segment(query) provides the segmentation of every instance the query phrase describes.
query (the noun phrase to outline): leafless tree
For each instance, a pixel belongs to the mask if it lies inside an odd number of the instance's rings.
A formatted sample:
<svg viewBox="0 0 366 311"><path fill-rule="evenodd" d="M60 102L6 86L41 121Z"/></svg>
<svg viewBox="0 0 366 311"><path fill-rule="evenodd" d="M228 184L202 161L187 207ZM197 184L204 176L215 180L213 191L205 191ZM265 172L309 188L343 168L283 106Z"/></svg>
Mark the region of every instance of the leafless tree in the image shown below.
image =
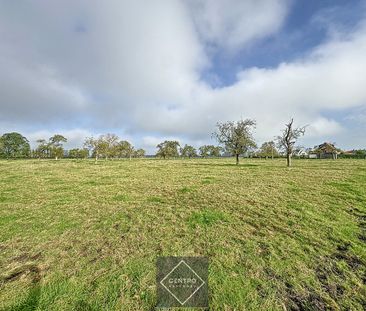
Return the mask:
<svg viewBox="0 0 366 311"><path fill-rule="evenodd" d="M294 146L298 138L304 135L305 133L306 126L295 128L293 128L293 118L292 118L289 123L285 125L285 129L283 131L282 135L278 136L277 139L278 144L279 148L285 151L287 160L287 166L290 167L291 165L291 160L294 148Z"/></svg>

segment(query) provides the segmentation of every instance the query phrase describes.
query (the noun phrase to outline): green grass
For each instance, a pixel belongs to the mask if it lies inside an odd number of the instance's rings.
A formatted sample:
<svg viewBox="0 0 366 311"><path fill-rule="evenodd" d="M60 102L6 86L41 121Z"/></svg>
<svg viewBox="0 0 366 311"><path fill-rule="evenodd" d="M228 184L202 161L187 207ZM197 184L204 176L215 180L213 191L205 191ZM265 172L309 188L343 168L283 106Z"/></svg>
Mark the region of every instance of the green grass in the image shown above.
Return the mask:
<svg viewBox="0 0 366 311"><path fill-rule="evenodd" d="M52 160L0 161L0 310L153 310L155 305L155 264L157 256L209 256L210 310L364 310L366 306L366 160L295 160L292 169L287 169L283 160L242 160L239 166L233 165L234 159L162 160L136 160L129 161L92 161Z"/></svg>

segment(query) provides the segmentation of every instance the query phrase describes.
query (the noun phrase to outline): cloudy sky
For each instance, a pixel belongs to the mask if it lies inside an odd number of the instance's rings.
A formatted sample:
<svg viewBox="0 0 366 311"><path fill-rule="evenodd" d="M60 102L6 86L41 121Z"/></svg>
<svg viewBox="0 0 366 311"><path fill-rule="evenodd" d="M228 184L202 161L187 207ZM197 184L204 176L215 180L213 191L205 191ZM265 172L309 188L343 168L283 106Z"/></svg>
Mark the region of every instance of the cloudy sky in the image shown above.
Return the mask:
<svg viewBox="0 0 366 311"><path fill-rule="evenodd" d="M81 146L85 136L107 133L115 133L152 153L155 145L163 139L174 139L197 146L212 142L210 133L214 131L216 122L244 118L253 118L257 120L255 135L258 143L271 139L278 134L286 121L293 116L297 125L309 125L301 144L311 147L324 141L336 142L340 148L366 148L366 0L344 0L144 0L58 0L0 0L0 133L15 131L22 132L32 143L39 138L47 138L55 133L63 134L69 139L66 148Z"/></svg>

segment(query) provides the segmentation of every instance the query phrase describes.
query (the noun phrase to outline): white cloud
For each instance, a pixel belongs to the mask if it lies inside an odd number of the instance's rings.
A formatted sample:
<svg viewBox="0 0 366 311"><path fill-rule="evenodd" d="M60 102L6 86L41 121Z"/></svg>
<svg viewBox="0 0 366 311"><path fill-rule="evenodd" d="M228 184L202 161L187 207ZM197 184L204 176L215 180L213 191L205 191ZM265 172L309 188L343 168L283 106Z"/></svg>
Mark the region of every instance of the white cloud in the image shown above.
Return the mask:
<svg viewBox="0 0 366 311"><path fill-rule="evenodd" d="M103 126L108 122L116 125L123 120L129 119L125 114L132 112L137 105L159 105L172 104L176 99L184 96L197 85L200 69L208 63L195 32L187 11L180 1L164 0L151 2L141 1L111 1L102 3L98 1L68 1L61 5L43 1L30 5L24 4L14 5L2 2L0 12L1 45L0 52L2 67L1 80L9 83L0 85L0 90L9 104L1 108L7 114L21 116L24 108L33 114L34 120L39 121L41 115L37 112L42 106L47 110L55 111L55 115L75 111L81 100L88 101L88 106L84 111L91 115ZM89 94L88 98L79 98L85 91ZM75 29L83 25L82 32ZM38 68L49 68L45 72ZM14 72L9 81L8 74ZM27 15L21 14L27 9ZM27 118L33 117L27 113Z"/></svg>
<svg viewBox="0 0 366 311"><path fill-rule="evenodd" d="M293 116L299 125L310 124L311 135L320 137L341 132L342 128L336 121L322 116L325 111L339 111L357 106L366 103L366 94L363 89L366 84L366 76L362 74L366 69L366 29L364 25L360 25L359 29L353 35L332 40L318 47L311 53L303 59L289 63L280 64L277 68L267 69L251 68L239 73L237 82L230 86L217 89L201 88L191 97L190 104L179 111L158 111L156 115L163 115L162 119L153 116L148 123L146 118L140 114L140 125L148 130L152 129L175 134L182 132L200 136L207 135L213 130L214 123L219 120L233 120L243 117L250 117L258 120L257 136L259 140L272 138L289 118Z"/></svg>
<svg viewBox="0 0 366 311"><path fill-rule="evenodd" d="M236 82L229 86L213 89L201 77L202 71L210 65L207 42L219 49L237 50L278 31L283 23L289 7L287 1L215 1L185 1L171 0L141 1L99 1L72 0L59 2L40 1L36 2L0 2L0 94L0 121L27 130L32 140L39 130L48 137L57 132L70 136L70 146L81 142L81 136L88 136L91 130L101 133L115 131L125 138L136 139L135 144L153 147L162 139L179 136L181 143L202 143L210 137L216 122L251 117L258 121L256 136L260 141L273 138L291 116L298 125L309 124L309 133L316 141L327 135L339 135L345 129L337 121L326 115L327 111L336 111L365 105L366 65L366 27L362 23L351 34L337 33L303 58L269 69L252 67L238 73ZM48 128L60 130L51 132Z"/></svg>
<svg viewBox="0 0 366 311"><path fill-rule="evenodd" d="M202 38L207 42L215 46L224 48L231 52L241 48L252 41L257 39L261 39L277 32L281 27L287 14L289 6L289 0L212 0L208 1L204 0L190 0L188 1L196 26Z"/></svg>
<svg viewBox="0 0 366 311"><path fill-rule="evenodd" d="M44 139L47 140L51 137L56 134L60 134L67 138L67 143L64 144L66 148L81 148L86 137L88 137L92 136L92 133L86 130L75 128L77 129L63 130L50 131L48 130L42 130L28 133L26 136L28 139L30 143L33 148L37 145L36 141L40 139Z"/></svg>
<svg viewBox="0 0 366 311"><path fill-rule="evenodd" d="M342 126L337 122L334 120L329 120L325 118L320 117L311 123L309 127L307 128L306 135L310 137L321 137L335 135L339 133L343 130Z"/></svg>

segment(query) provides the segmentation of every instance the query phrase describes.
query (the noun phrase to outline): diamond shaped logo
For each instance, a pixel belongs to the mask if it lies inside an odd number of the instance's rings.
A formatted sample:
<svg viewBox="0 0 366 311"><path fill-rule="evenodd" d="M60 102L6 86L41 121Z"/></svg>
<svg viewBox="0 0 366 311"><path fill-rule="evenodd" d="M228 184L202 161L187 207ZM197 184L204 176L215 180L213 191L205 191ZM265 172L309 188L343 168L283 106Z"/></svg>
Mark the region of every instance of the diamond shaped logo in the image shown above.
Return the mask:
<svg viewBox="0 0 366 311"><path fill-rule="evenodd" d="M158 307L172 307L176 306L195 307L208 307L208 294L207 285L208 263L207 258L201 257L160 257L157 262L158 274L157 278L158 284Z"/></svg>
<svg viewBox="0 0 366 311"><path fill-rule="evenodd" d="M183 306L205 283L203 279L182 259L170 272L164 279L160 282L165 289Z"/></svg>

